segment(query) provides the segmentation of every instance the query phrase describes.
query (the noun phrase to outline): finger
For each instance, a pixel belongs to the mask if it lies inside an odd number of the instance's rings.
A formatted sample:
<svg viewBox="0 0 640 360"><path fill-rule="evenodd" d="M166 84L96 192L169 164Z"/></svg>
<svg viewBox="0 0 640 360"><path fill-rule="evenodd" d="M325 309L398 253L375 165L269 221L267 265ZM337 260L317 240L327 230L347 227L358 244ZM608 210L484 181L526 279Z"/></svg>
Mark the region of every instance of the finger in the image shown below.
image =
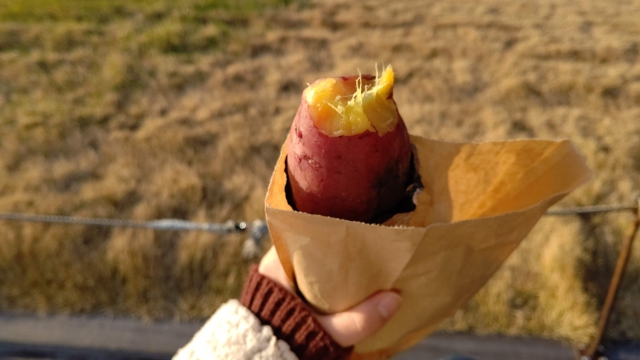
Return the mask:
<svg viewBox="0 0 640 360"><path fill-rule="evenodd" d="M376 294L350 309L343 312L331 315L321 315L316 317L323 327L336 342L345 347L353 345L378 331L398 310L402 301L400 295L394 292L388 291Z"/></svg>
<svg viewBox="0 0 640 360"><path fill-rule="evenodd" d="M259 265L258 270L259 273L273 280L289 290L293 292L293 284L287 276L276 252L275 247L272 246L268 252L264 255Z"/></svg>

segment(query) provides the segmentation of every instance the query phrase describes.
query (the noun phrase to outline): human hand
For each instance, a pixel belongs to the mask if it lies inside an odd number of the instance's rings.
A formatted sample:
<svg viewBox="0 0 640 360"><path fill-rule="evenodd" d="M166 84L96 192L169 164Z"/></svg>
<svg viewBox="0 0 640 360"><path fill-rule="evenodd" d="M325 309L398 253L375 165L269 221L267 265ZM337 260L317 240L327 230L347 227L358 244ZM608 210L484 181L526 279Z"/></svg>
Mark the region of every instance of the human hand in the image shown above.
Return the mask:
<svg viewBox="0 0 640 360"><path fill-rule="evenodd" d="M386 324L399 308L402 301L400 295L392 291L381 291L371 296L352 308L339 313L328 315L312 312L314 316L329 335L341 346L348 347L353 345L378 331ZM287 276L273 246L261 260L258 270L261 274L280 284L288 290L295 293L293 284Z"/></svg>

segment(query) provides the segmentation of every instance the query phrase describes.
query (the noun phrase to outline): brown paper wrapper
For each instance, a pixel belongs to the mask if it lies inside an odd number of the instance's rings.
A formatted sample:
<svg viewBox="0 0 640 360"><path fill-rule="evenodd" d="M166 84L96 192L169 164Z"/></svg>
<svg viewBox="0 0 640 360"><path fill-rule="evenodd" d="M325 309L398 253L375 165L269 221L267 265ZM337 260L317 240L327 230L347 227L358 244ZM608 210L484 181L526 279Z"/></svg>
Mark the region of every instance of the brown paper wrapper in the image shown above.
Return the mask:
<svg viewBox="0 0 640 360"><path fill-rule="evenodd" d="M489 279L518 245L549 207L590 178L590 172L584 160L569 141L528 140L484 143L449 143L411 136L424 189L417 196L417 206L413 212L397 215L382 225L367 224L293 211L286 199L285 189L287 178L285 171L286 141L274 171L266 198L266 217L273 242L287 274L293 279L308 302L322 312L335 313L352 307L379 290L398 289L404 301L399 311L378 333L356 344L356 352L383 357L408 348L436 329L441 322L465 304Z"/></svg>

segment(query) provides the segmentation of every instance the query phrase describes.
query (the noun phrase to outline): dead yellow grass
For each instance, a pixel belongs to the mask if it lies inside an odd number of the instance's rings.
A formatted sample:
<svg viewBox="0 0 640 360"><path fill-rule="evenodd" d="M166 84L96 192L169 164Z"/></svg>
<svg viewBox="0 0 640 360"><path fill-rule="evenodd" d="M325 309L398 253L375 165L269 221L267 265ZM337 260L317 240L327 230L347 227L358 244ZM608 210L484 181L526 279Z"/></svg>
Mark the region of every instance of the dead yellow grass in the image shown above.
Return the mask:
<svg viewBox="0 0 640 360"><path fill-rule="evenodd" d="M179 7L163 7L116 16L113 21L5 22L0 24L0 211L143 219L175 217L198 221L262 218L266 184L306 83L325 76L373 71L374 62L392 63L398 76L394 97L411 133L451 141L480 141L538 137L572 139L596 174L591 182L562 202L565 206L607 203L631 203L640 191L640 7L634 2L614 2L546 0L540 2L412 0L358 2L330 0L244 15L213 10L192 14ZM239 257L239 237L220 237L198 233L156 233L139 230L105 229L2 222L0 226L0 309L46 312L106 312L150 318L204 318L224 300L237 295L248 264ZM468 306L446 322L443 329L537 335L581 342L590 337L622 237L629 232L630 215L607 215L585 220L574 218L547 218L540 222L518 251ZM636 246L609 335L640 338L640 248Z"/></svg>

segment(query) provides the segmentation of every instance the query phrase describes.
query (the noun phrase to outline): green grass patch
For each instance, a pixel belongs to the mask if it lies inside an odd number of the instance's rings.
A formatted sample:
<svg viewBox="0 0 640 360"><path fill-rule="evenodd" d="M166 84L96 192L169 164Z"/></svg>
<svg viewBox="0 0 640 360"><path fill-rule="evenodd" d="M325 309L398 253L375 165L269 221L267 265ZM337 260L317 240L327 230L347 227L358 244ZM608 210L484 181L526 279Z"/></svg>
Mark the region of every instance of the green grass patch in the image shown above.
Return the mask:
<svg viewBox="0 0 640 360"><path fill-rule="evenodd" d="M107 22L133 16L140 13L162 16L164 13L176 10L187 12L192 11L197 12L215 10L220 10L243 13L261 10L269 7L289 5L294 0L186 0L178 1L156 0L138 0L134 1L122 0L0 0L0 22L30 22L53 21Z"/></svg>

